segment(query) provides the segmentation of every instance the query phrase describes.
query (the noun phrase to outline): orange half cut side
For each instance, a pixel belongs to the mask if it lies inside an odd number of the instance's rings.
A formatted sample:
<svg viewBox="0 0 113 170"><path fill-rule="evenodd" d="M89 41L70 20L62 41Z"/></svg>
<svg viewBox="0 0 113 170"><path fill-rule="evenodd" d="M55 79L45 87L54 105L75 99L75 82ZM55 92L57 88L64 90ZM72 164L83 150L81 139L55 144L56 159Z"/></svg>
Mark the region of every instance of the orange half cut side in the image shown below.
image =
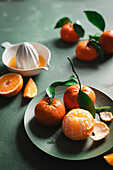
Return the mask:
<svg viewBox="0 0 113 170"><path fill-rule="evenodd" d="M13 96L19 93L20 89L21 90L23 86L23 79L21 75L16 73L7 73L9 74L2 75L0 78L0 94L7 97Z"/></svg>

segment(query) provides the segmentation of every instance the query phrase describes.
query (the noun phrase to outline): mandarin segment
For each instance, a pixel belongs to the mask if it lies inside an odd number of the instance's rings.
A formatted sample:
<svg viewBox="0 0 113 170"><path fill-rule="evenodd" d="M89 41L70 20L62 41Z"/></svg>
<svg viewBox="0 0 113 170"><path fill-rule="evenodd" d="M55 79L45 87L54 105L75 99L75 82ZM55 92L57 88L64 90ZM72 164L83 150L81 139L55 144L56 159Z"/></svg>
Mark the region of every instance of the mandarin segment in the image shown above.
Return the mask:
<svg viewBox="0 0 113 170"><path fill-rule="evenodd" d="M108 164L111 164L109 165L113 166L113 153L107 155L105 155L104 158Z"/></svg>
<svg viewBox="0 0 113 170"><path fill-rule="evenodd" d="M64 102L65 106L69 109L72 109L79 108L78 99L77 100L79 89L79 84L74 84L76 85L73 85L67 88L64 94ZM96 97L96 96L93 90L89 87L85 85L81 85L81 90L87 94L91 99L93 103L95 103Z"/></svg>
<svg viewBox="0 0 113 170"><path fill-rule="evenodd" d="M20 89L21 90L23 86L23 79L21 75L16 73L10 73L6 74L0 77L0 94L4 96L9 97L13 96L19 93Z"/></svg>
<svg viewBox="0 0 113 170"><path fill-rule="evenodd" d="M30 78L26 85L24 90L23 97L30 98L32 98L36 96L37 94L37 87L35 83L32 78Z"/></svg>
<svg viewBox="0 0 113 170"><path fill-rule="evenodd" d="M63 119L62 124L63 131L65 135L69 138L73 140L83 140L90 136L92 133L94 126L94 121L93 117L89 111L82 109L74 109L70 111L69 111Z"/></svg>

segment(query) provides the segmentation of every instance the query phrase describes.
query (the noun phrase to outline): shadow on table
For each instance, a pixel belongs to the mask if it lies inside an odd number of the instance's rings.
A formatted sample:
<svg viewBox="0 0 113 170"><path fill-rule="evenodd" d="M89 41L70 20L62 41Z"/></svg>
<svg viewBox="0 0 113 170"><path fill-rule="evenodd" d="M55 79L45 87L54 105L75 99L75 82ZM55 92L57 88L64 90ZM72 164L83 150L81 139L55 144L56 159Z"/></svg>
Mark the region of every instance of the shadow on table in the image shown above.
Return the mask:
<svg viewBox="0 0 113 170"><path fill-rule="evenodd" d="M50 137L55 133L56 133L57 130L58 132L59 126L55 126L51 128L52 127L49 127L42 125L38 123L35 117L29 122L29 127L32 133L32 134L41 139L44 139L45 137L45 139Z"/></svg>
<svg viewBox="0 0 113 170"><path fill-rule="evenodd" d="M83 61L79 59L75 56L72 57L72 61L73 61L75 67L78 68L96 68L100 65L105 63L107 61L112 58L113 54L109 54L111 55L106 55L104 59L100 58L100 57L94 60L89 62L85 61Z"/></svg>
<svg viewBox="0 0 113 170"><path fill-rule="evenodd" d="M0 108L3 108L7 106L15 100L15 96L11 97L5 97L1 95L0 98Z"/></svg>
<svg viewBox="0 0 113 170"><path fill-rule="evenodd" d="M53 41L54 45L58 48L70 48L76 46L78 43L77 42L73 43L69 43L64 41L61 39L54 39Z"/></svg>
<svg viewBox="0 0 113 170"><path fill-rule="evenodd" d="M73 61L75 67L78 68L90 68L94 69L98 68L98 66L103 64L112 58L113 54L109 54L104 56L104 59L103 59L99 56L98 58L94 60L89 62L85 61L83 61L77 58L75 54L74 56L75 52L75 51L77 44L81 41L74 43L69 43L65 42L61 39L53 39L49 41L44 43L45 45L51 49L51 47L61 49L59 50L64 50L64 55L67 52L67 55L71 56L70 57ZM69 53L68 54L68 50L65 52L65 48L66 49L69 49ZM72 52L71 50L72 47Z"/></svg>

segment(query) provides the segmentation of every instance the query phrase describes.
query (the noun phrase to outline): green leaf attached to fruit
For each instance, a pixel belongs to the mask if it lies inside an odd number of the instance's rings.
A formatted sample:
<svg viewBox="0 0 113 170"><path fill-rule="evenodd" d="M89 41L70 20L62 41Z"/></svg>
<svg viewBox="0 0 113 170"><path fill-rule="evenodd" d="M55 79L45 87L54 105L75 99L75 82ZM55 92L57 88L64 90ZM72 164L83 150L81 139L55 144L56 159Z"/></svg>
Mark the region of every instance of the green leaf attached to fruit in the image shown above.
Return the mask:
<svg viewBox="0 0 113 170"><path fill-rule="evenodd" d="M102 15L95 11L84 11L85 14L89 21L90 22L102 31L104 31L105 27L105 22L103 17L102 16Z"/></svg>
<svg viewBox="0 0 113 170"><path fill-rule="evenodd" d="M96 111L93 103L89 96L81 90L79 90L78 96L77 100L78 98L78 102L81 109L84 109L89 111L93 116L94 118L95 116Z"/></svg>
<svg viewBox="0 0 113 170"><path fill-rule="evenodd" d="M84 37L85 31L82 26L81 27L80 21L77 20L73 25L74 30L78 36L83 37Z"/></svg>
<svg viewBox="0 0 113 170"><path fill-rule="evenodd" d="M104 54L102 48L100 46L95 40L92 39L88 41L91 43L92 43L95 48L98 52L101 58L104 59Z"/></svg>
<svg viewBox="0 0 113 170"><path fill-rule="evenodd" d="M76 78L73 74L70 78L69 76L69 79L65 81L57 81L51 84L51 86L68 86L76 84L77 84L79 83L75 80Z"/></svg>
<svg viewBox="0 0 113 170"><path fill-rule="evenodd" d="M50 86L46 89L46 92L48 96L51 100L53 100L55 96L55 88Z"/></svg>
<svg viewBox="0 0 113 170"><path fill-rule="evenodd" d="M65 18L61 18L56 24L54 28L55 29L60 28L64 25L68 23L69 23L73 22L67 17L63 17Z"/></svg>
<svg viewBox="0 0 113 170"><path fill-rule="evenodd" d="M99 37L100 39L101 34L99 33L97 33L93 35L89 35L89 40L93 40L92 39L97 41L98 42Z"/></svg>

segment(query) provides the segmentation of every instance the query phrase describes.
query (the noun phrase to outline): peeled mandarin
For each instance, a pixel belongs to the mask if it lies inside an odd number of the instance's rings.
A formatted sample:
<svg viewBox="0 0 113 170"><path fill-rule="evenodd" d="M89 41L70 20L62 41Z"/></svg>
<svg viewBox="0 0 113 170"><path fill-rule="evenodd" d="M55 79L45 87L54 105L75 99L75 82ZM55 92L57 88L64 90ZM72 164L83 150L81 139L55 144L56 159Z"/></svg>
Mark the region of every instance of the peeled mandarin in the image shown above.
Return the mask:
<svg viewBox="0 0 113 170"><path fill-rule="evenodd" d="M91 135L94 128L94 121L93 117L89 111L82 109L74 109L70 111L69 111L63 119L62 124L63 131L65 135L69 138L73 140L83 140L90 136Z"/></svg>

